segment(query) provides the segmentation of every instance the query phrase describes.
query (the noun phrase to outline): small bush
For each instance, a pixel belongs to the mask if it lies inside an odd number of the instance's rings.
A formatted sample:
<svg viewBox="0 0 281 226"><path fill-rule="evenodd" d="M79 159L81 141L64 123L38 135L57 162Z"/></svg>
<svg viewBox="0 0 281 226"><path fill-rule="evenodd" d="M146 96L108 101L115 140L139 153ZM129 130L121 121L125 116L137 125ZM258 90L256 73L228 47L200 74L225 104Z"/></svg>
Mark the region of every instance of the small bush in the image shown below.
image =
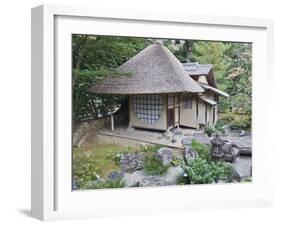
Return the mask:
<svg viewBox="0 0 281 226"><path fill-rule="evenodd" d="M233 166L224 162L218 162L216 165L222 169L222 172L219 179L223 180L227 182L232 182L234 178L234 174L235 172Z"/></svg>
<svg viewBox="0 0 281 226"><path fill-rule="evenodd" d="M219 121L224 124L230 125L233 129L239 129L250 130L251 128L252 122L251 118L251 114L243 113L245 114L239 113L228 112L220 115L220 119Z"/></svg>
<svg viewBox="0 0 281 226"><path fill-rule="evenodd" d="M185 172L188 176L188 178L185 178L187 183L189 181L194 184L207 184L211 183L218 182L218 180L222 180L226 182L231 182L233 181L234 171L233 167L229 164L222 162L214 163L216 162L209 162L209 164L206 160L199 158L190 161L189 165L184 168Z"/></svg>
<svg viewBox="0 0 281 226"><path fill-rule="evenodd" d="M223 134L225 133L225 131L223 127L224 125L223 121L220 120L219 119L215 125L215 129Z"/></svg>
<svg viewBox="0 0 281 226"><path fill-rule="evenodd" d="M205 145L200 143L195 140L192 140L191 146L198 154L201 159L205 159L208 163L209 162L212 160L211 157L210 152L208 148L209 147Z"/></svg>
<svg viewBox="0 0 281 226"><path fill-rule="evenodd" d="M166 173L169 167L170 166L164 166L159 160L154 157L149 158L147 157L144 164L144 170L146 174L151 175L162 175Z"/></svg>
<svg viewBox="0 0 281 226"><path fill-rule="evenodd" d="M215 127L208 125L207 124L204 131L209 137L213 135L212 134L216 133L216 131Z"/></svg>
<svg viewBox="0 0 281 226"><path fill-rule="evenodd" d="M233 129L251 129L251 118L249 116L246 116L242 117L231 122L230 125Z"/></svg>
<svg viewBox="0 0 281 226"><path fill-rule="evenodd" d="M186 171L191 182L191 183L196 184L209 184L215 182L217 182L222 175L224 175L224 171L223 167L220 166L215 164L214 162L209 163L204 159L198 158L190 161L189 166L188 165Z"/></svg>
<svg viewBox="0 0 281 226"><path fill-rule="evenodd" d="M233 114L229 113L221 115L220 116L220 121L225 124L229 124L235 120L235 118Z"/></svg>

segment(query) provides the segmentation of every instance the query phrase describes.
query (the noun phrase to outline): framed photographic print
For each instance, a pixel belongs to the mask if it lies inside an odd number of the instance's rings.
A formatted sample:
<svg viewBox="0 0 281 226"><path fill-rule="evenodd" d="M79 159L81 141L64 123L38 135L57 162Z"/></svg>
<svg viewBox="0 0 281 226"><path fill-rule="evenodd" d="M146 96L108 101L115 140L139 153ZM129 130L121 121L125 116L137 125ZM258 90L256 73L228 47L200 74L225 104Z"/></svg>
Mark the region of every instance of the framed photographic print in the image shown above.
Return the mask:
<svg viewBox="0 0 281 226"><path fill-rule="evenodd" d="M183 211L193 209L238 207L268 205L272 202L273 179L268 176L272 170L272 150L267 150L266 121L270 111L270 87L272 83L272 21L260 19L163 14L140 12L105 11L85 8L45 5L32 9L32 216L44 220Z"/></svg>

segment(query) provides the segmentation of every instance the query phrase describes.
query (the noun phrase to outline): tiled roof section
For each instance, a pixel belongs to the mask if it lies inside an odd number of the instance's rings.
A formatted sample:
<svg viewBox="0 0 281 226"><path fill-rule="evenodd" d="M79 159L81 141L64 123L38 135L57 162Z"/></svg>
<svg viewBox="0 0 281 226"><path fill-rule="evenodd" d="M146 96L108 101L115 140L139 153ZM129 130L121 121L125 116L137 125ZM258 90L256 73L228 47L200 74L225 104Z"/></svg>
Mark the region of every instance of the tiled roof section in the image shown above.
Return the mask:
<svg viewBox="0 0 281 226"><path fill-rule="evenodd" d="M212 69L212 65L210 64L200 64L197 62L193 62L195 63L184 63L182 64L184 68L188 73L188 74L192 76L193 75L208 75L211 69Z"/></svg>
<svg viewBox="0 0 281 226"><path fill-rule="evenodd" d="M208 82L208 84L214 87L215 88L217 88L217 86L215 78L212 64L199 64L198 62L195 62L191 63L184 63L182 64L186 72L192 77L196 80L195 78L198 76L206 76L206 78Z"/></svg>

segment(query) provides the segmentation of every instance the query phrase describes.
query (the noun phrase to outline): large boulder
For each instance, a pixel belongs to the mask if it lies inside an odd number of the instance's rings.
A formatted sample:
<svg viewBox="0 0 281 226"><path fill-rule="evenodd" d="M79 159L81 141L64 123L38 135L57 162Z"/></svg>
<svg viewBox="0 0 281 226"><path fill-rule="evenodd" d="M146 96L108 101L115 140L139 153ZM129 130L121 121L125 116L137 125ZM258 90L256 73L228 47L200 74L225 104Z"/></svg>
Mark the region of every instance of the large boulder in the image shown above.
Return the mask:
<svg viewBox="0 0 281 226"><path fill-rule="evenodd" d="M113 171L109 173L108 178L109 181L114 181L123 179L124 175L124 172L120 171L122 172Z"/></svg>
<svg viewBox="0 0 281 226"><path fill-rule="evenodd" d="M121 156L120 163L120 167L123 172L133 172L133 171L142 169L144 165L144 162L145 158L143 153L129 153Z"/></svg>
<svg viewBox="0 0 281 226"><path fill-rule="evenodd" d="M234 163L229 163L233 166L235 178L233 178L237 181L240 181L244 179L244 178L248 178L252 176L252 158L248 156L239 156Z"/></svg>
<svg viewBox="0 0 281 226"><path fill-rule="evenodd" d="M245 147L247 146L243 147L240 147L238 148L240 152L240 155L243 155L248 156L252 155L252 148L250 147Z"/></svg>
<svg viewBox="0 0 281 226"><path fill-rule="evenodd" d="M240 155L240 149L235 145L231 142L228 140L224 140L222 139L217 135L212 139L210 141L212 145L211 150L211 155L214 160L219 160L223 159L225 161L230 162L234 162L236 158Z"/></svg>
<svg viewBox="0 0 281 226"><path fill-rule="evenodd" d="M173 156L172 149L168 148L160 148L155 154L155 158L159 160L164 166L168 166L172 161L173 160Z"/></svg>
<svg viewBox="0 0 281 226"><path fill-rule="evenodd" d="M192 141L192 139L190 138L183 138L181 141L182 145L185 146L191 145Z"/></svg>
<svg viewBox="0 0 281 226"><path fill-rule="evenodd" d="M198 158L198 154L192 147L187 146L184 148L183 157L185 162L187 165L189 161Z"/></svg>
<svg viewBox="0 0 281 226"><path fill-rule="evenodd" d="M227 143L227 142L222 145L222 149L224 156L223 154L223 159L228 162L234 162L234 160L238 157L240 152L238 148L234 148L231 143Z"/></svg>
<svg viewBox="0 0 281 226"><path fill-rule="evenodd" d="M163 178L155 176L151 176L147 177L144 177L141 181L140 179L139 186L143 187L150 186L163 186L172 185L173 183Z"/></svg>
<svg viewBox="0 0 281 226"><path fill-rule="evenodd" d="M179 128L175 128L174 133L174 135L183 135L183 133L181 129Z"/></svg>

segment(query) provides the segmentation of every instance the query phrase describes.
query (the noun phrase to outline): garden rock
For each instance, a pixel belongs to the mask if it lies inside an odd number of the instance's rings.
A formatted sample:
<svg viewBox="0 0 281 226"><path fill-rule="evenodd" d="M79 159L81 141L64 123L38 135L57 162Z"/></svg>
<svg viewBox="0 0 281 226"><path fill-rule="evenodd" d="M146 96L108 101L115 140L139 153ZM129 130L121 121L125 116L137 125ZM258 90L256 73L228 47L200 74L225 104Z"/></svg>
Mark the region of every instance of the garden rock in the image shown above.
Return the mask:
<svg viewBox="0 0 281 226"><path fill-rule="evenodd" d="M154 176L144 177L139 183L139 186L143 187L148 186L163 186L172 185L173 183L160 177Z"/></svg>
<svg viewBox="0 0 281 226"><path fill-rule="evenodd" d="M245 136L245 131L243 130L241 130L239 134L240 137Z"/></svg>
<svg viewBox="0 0 281 226"><path fill-rule="evenodd" d="M176 128L174 131L174 135L183 135L183 133L180 128Z"/></svg>
<svg viewBox="0 0 281 226"><path fill-rule="evenodd" d="M133 171L142 169L144 165L144 158L145 160L143 153L128 153L123 155L120 160L120 166L122 171L127 172L131 172Z"/></svg>
<svg viewBox="0 0 281 226"><path fill-rule="evenodd" d="M240 154L241 155L246 155L247 156L252 155L252 148L250 147L241 147L239 148Z"/></svg>
<svg viewBox="0 0 281 226"><path fill-rule="evenodd" d="M211 144L212 144L211 153L213 159L216 160L220 160L222 159L228 162L233 162L239 156L240 152L239 148L238 148L230 142L227 140L225 140L221 139L217 134L216 137L210 140Z"/></svg>
<svg viewBox="0 0 281 226"><path fill-rule="evenodd" d="M223 128L225 134L230 134L232 131L230 125L224 125Z"/></svg>
<svg viewBox="0 0 281 226"><path fill-rule="evenodd" d="M181 141L182 145L187 146L187 145L191 145L192 141L192 139L188 138L183 138Z"/></svg>
<svg viewBox="0 0 281 226"><path fill-rule="evenodd" d="M198 154L192 147L186 146L183 153L183 157L186 164L188 164L189 161L198 158Z"/></svg>
<svg viewBox="0 0 281 226"><path fill-rule="evenodd" d="M222 146L223 155L223 159L228 162L232 162L238 157L240 152L238 148L234 148L231 143L225 142Z"/></svg>
<svg viewBox="0 0 281 226"><path fill-rule="evenodd" d="M252 166L252 162L251 157L245 156L239 156L236 160L235 162L231 163L235 172L234 173L234 179L239 182L245 178L251 177L252 169L251 171Z"/></svg>
<svg viewBox="0 0 281 226"><path fill-rule="evenodd" d="M112 181L121 180L124 176L124 172L111 171L113 172L109 173L108 178L108 180Z"/></svg>
<svg viewBox="0 0 281 226"><path fill-rule="evenodd" d="M171 138L173 135L174 134L170 131L165 131L163 134L163 136L167 138Z"/></svg>
<svg viewBox="0 0 281 226"><path fill-rule="evenodd" d="M164 166L168 166L171 162L173 160L173 156L172 149L168 148L160 148L155 154L155 158L159 160Z"/></svg>
<svg viewBox="0 0 281 226"><path fill-rule="evenodd" d="M72 186L72 190L78 190L79 188L79 187L76 181L74 180L73 179Z"/></svg>

